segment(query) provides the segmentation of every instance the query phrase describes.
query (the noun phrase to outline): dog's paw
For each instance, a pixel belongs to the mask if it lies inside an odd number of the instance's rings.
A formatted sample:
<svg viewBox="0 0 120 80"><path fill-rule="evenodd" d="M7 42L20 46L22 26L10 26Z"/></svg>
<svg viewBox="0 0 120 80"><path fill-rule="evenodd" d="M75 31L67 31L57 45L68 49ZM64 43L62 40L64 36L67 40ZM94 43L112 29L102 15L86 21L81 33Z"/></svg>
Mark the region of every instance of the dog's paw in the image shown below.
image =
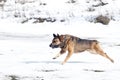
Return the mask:
<svg viewBox="0 0 120 80"><path fill-rule="evenodd" d="M114 60L111 59L111 62L114 63Z"/></svg>

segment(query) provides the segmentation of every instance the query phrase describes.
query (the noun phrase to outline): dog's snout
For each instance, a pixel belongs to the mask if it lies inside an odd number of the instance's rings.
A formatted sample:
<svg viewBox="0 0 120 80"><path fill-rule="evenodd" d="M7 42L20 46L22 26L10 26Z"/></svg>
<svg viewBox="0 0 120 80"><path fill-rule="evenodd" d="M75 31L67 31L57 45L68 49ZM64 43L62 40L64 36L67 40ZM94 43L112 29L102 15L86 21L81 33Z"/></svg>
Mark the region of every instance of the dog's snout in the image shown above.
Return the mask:
<svg viewBox="0 0 120 80"><path fill-rule="evenodd" d="M53 45L51 44L48 46L51 47Z"/></svg>

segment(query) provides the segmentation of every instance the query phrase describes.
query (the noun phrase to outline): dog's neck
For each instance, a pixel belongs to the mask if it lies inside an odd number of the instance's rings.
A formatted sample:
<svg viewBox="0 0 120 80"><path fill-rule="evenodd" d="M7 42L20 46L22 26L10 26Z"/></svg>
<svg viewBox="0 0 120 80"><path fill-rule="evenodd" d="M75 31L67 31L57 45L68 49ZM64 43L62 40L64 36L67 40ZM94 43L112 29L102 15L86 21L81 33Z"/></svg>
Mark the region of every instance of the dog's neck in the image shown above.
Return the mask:
<svg viewBox="0 0 120 80"><path fill-rule="evenodd" d="M68 40L66 35L64 35L63 38L63 40L60 45L60 49L61 47L62 49L67 47L67 45L66 45L69 39Z"/></svg>

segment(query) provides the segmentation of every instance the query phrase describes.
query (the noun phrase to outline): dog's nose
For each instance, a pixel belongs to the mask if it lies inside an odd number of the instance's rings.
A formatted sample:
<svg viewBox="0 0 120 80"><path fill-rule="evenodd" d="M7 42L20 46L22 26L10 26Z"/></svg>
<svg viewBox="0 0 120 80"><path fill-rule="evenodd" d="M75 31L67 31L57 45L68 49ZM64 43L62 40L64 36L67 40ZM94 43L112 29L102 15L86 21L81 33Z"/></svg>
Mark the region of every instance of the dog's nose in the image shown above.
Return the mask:
<svg viewBox="0 0 120 80"><path fill-rule="evenodd" d="M53 45L51 44L48 46L51 47Z"/></svg>

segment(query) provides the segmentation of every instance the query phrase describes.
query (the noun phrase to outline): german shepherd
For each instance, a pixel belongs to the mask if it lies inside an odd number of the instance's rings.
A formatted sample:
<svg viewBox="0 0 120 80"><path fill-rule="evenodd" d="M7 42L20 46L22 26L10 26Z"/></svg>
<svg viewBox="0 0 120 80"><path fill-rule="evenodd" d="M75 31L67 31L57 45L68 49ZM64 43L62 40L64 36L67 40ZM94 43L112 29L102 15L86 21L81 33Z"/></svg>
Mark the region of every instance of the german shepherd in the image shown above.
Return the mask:
<svg viewBox="0 0 120 80"><path fill-rule="evenodd" d="M62 65L66 63L69 58L70 58L73 53L76 53L85 51L89 51L91 53L98 54L108 59L113 63L114 63L114 60L109 57L100 47L98 43L100 43L96 40L91 40L83 39L70 35L66 34L66 35L53 34L53 38L54 37L51 44L49 46L53 48L61 48L61 51L54 57L52 58L55 59L66 52L67 50L68 52L68 53L65 59L62 63Z"/></svg>

